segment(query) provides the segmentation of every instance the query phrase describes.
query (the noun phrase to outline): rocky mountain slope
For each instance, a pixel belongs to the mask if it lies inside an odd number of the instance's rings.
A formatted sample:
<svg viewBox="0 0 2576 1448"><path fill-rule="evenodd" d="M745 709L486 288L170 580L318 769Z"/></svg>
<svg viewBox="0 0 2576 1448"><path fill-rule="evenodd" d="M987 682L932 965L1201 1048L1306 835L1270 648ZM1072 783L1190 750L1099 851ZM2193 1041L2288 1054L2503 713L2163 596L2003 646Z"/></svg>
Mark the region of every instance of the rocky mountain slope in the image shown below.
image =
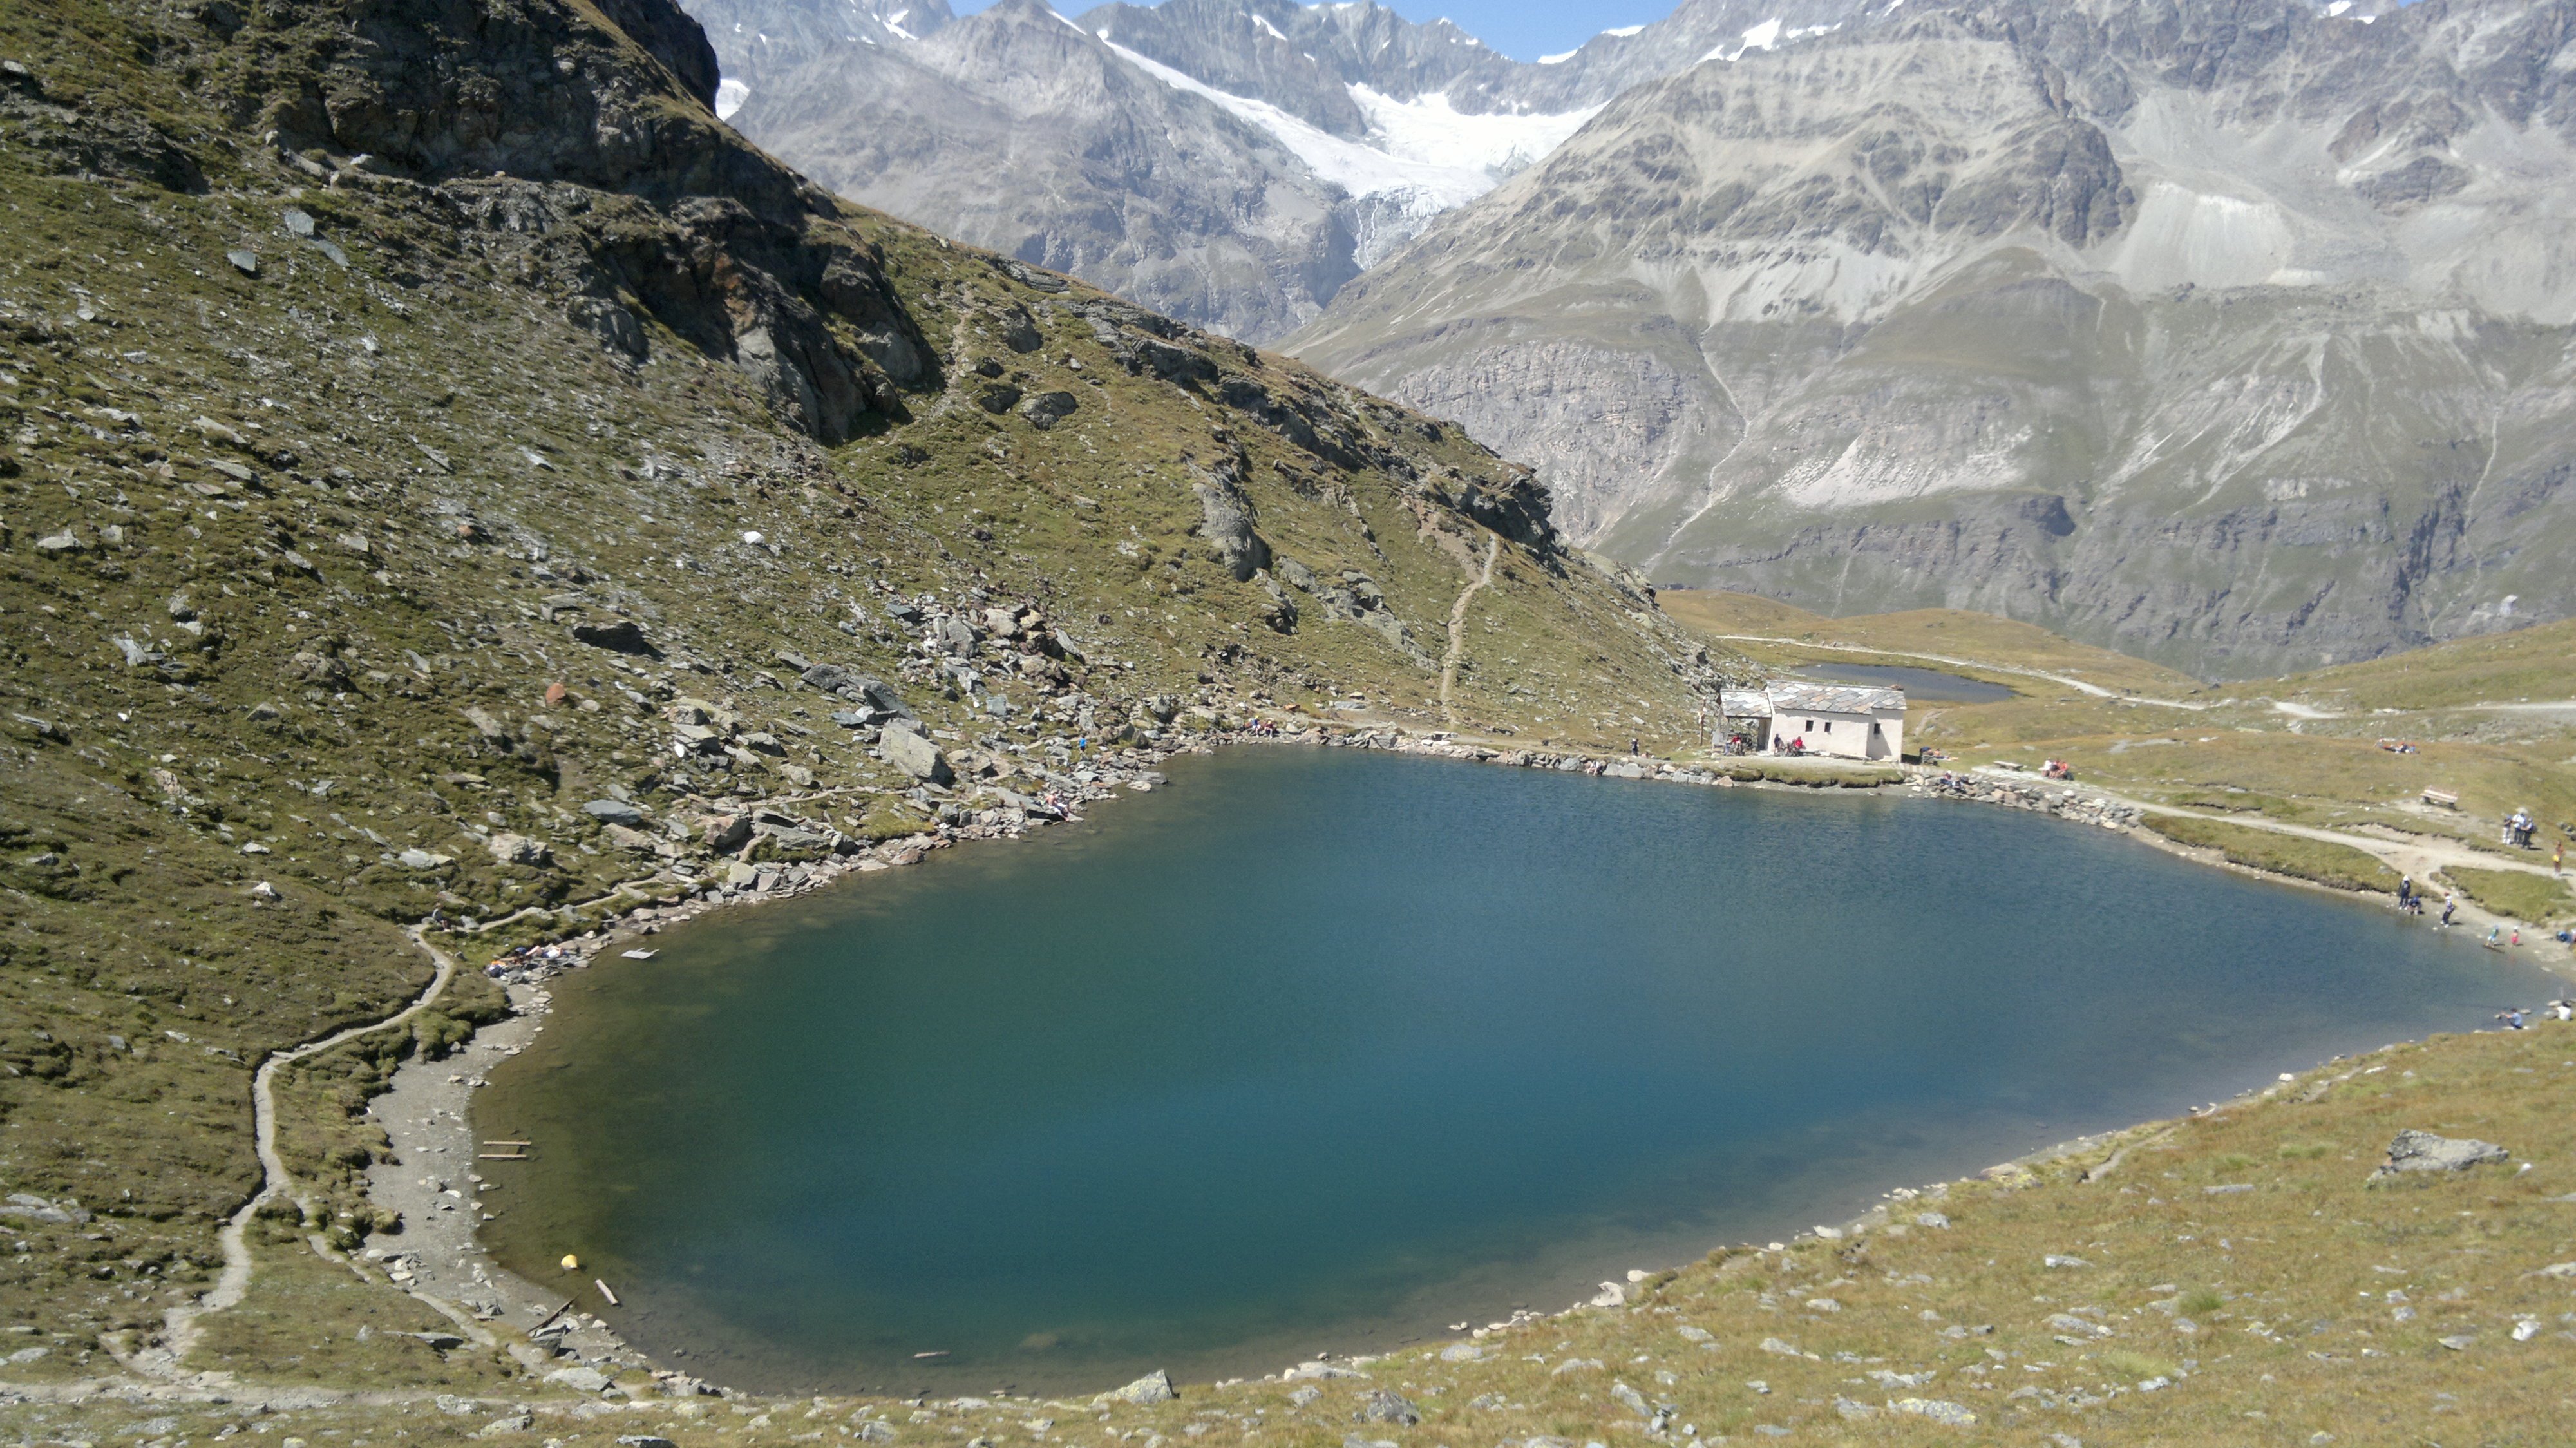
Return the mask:
<svg viewBox="0 0 2576 1448"><path fill-rule="evenodd" d="M1539 64L1504 58L1445 19L1417 25L1372 2L1308 7L1289 0L1172 0L1160 5L1103 4L1069 21L1036 0L1011 0L960 20L936 0L692 0L722 60L725 114L746 133L840 193L1029 262L1057 268L1185 320L1260 342L1312 319L1340 288L1440 215L1546 155L1625 86L1858 14L1850 0L1693 0L1654 25L1602 36Z"/></svg>
<svg viewBox="0 0 2576 1448"><path fill-rule="evenodd" d="M1400 256L1346 289L1291 348L1329 370L1449 417L1548 477L1569 530L1670 580L1752 589L1831 613L1943 604L2006 613L2209 676L2243 676L2488 631L2576 611L2563 560L2576 536L2567 387L2576 293L2569 237L2568 5L2550 0L2431 0L2371 18L2371 7L2193 0L2148 5L1964 0L1871 8L1841 29L1719 59L1628 92L1549 160L1440 222Z"/></svg>
<svg viewBox="0 0 2576 1448"><path fill-rule="evenodd" d="M817 868L1042 822L1160 749L1245 718L1362 715L1566 740L1691 740L1714 668L1641 592L1560 547L1533 479L1443 425L1074 283L840 203L717 123L715 59L696 25L661 0L373 7L333 0L176 8L143 0L35 0L0 11L0 824L0 1184L10 1196L0 1293L14 1378L82 1376L138 1350L215 1279L217 1228L253 1191L251 1072L272 1051L388 1014L432 975L408 928L464 954L577 932L639 902L755 897ZM488 1374L409 1332L426 1309L309 1254L372 1224L356 1175L385 1145L364 1107L398 1060L446 1049L495 1001L473 976L421 1018L281 1074L281 1147L301 1186L252 1226L261 1284L197 1344L237 1371L417 1385Z"/></svg>

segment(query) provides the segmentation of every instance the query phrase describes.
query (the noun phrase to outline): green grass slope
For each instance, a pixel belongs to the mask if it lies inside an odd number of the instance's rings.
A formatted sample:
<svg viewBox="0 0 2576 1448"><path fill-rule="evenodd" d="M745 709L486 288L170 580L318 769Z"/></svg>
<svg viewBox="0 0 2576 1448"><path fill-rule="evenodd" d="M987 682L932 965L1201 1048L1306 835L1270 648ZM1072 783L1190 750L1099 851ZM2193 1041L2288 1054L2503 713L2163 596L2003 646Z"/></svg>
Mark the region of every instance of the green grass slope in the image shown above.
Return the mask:
<svg viewBox="0 0 2576 1448"><path fill-rule="evenodd" d="M0 1318L46 1352L9 1361L18 1377L96 1372L102 1347L139 1348L212 1279L218 1224L254 1190L249 1075L268 1053L392 1011L431 977L406 925L513 918L518 935L579 929L615 891L667 898L722 872L709 821L763 807L855 849L973 798L926 789L830 717L854 703L805 681L813 664L883 680L960 760L1042 765L1181 724L1356 697L1381 717L1575 741L1687 742L1714 676L1709 655L1628 588L1558 549L1533 480L1456 433L1268 356L826 198L715 122L697 29L660 0L378 7L294 0L244 7L31 0L0 20L0 667L0 1188L44 1205L1 1218ZM358 1113L399 1059L443 1049L492 1003L465 990L437 1015L285 1075L280 1145L312 1196L253 1233L264 1250L367 1225L357 1174L384 1140ZM236 1367L270 1373L304 1361L394 1381L445 1382L457 1373L420 1341L360 1331L397 1296L352 1309L345 1275L284 1265L260 1279L288 1305L235 1335ZM1439 707L1453 605L1493 557L1492 578L1460 617L1449 708ZM625 803L641 824L603 823L596 801Z"/></svg>

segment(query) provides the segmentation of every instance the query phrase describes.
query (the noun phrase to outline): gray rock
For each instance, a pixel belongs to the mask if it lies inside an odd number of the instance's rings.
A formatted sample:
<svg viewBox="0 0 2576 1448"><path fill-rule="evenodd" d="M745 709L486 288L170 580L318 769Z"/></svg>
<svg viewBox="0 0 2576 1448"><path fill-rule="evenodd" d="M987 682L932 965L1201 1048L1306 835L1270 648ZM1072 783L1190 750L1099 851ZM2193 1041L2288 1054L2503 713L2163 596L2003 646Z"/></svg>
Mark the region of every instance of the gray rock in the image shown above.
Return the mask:
<svg viewBox="0 0 2576 1448"><path fill-rule="evenodd" d="M2388 1149L2388 1160L2372 1173L2372 1179L2413 1172L2465 1170L2478 1164L2499 1163L2509 1159L2510 1153L2500 1145L2471 1139L2451 1139L2418 1130L2400 1130Z"/></svg>
<svg viewBox="0 0 2576 1448"><path fill-rule="evenodd" d="M1019 407L1020 414L1039 430L1049 429L1062 419L1073 415L1079 405L1074 394L1064 391L1049 391L1029 396Z"/></svg>
<svg viewBox="0 0 2576 1448"><path fill-rule="evenodd" d="M1270 563L1270 548L1257 532L1254 506L1229 463L1215 473L1193 466L1193 485L1202 508L1202 532L1213 557L1239 581L1247 582Z"/></svg>
<svg viewBox="0 0 2576 1448"><path fill-rule="evenodd" d="M572 627L571 634L576 641L613 652L634 655L651 655L655 650L640 627L632 620L618 619L594 624L577 624Z"/></svg>
<svg viewBox="0 0 2576 1448"><path fill-rule="evenodd" d="M1421 1415L1415 1404L1392 1391L1381 1388L1366 1394L1354 1414L1355 1420L1362 1422L1385 1422L1409 1426L1420 1423Z"/></svg>
<svg viewBox="0 0 2576 1448"><path fill-rule="evenodd" d="M1614 1382L1610 1390L1610 1397L1641 1417L1653 1417L1652 1408L1639 1392L1623 1382Z"/></svg>
<svg viewBox="0 0 2576 1448"><path fill-rule="evenodd" d="M1472 1343L1455 1343L1444 1348L1439 1355L1439 1360L1445 1362L1471 1362L1480 1361L1486 1356L1480 1347Z"/></svg>
<svg viewBox="0 0 2576 1448"><path fill-rule="evenodd" d="M501 864L544 868L553 864L549 846L526 836L511 832L495 832L486 842L492 857Z"/></svg>
<svg viewBox="0 0 2576 1448"><path fill-rule="evenodd" d="M619 1448L677 1448L676 1444L670 1439L655 1435L622 1435L615 1440Z"/></svg>
<svg viewBox="0 0 2576 1448"><path fill-rule="evenodd" d="M596 799L586 803L583 808L587 814L605 823L630 827L641 826L645 820L643 812L633 804L623 801L608 799Z"/></svg>
<svg viewBox="0 0 2576 1448"><path fill-rule="evenodd" d="M50 555L61 555L79 552L86 546L75 531L67 530L39 538L34 545L38 552Z"/></svg>
<svg viewBox="0 0 2576 1448"><path fill-rule="evenodd" d="M407 869L416 870L431 870L441 868L454 863L454 857L414 847L403 850L397 857L397 862Z"/></svg>
<svg viewBox="0 0 2576 1448"><path fill-rule="evenodd" d="M246 250L236 249L225 252L225 258L230 264L246 276L257 276L260 265L260 260L256 253Z"/></svg>
<svg viewBox="0 0 2576 1448"><path fill-rule="evenodd" d="M610 1379L596 1369L584 1366L574 1366L553 1370L545 1375L545 1381L563 1386L578 1392L595 1393L604 1391L610 1384Z"/></svg>
<svg viewBox="0 0 2576 1448"><path fill-rule="evenodd" d="M1297 1388L1288 1395L1288 1399L1293 1407L1304 1407L1321 1397L1322 1390L1309 1384Z"/></svg>
<svg viewBox="0 0 2576 1448"><path fill-rule="evenodd" d="M1923 1417L1946 1426L1963 1427L1976 1425L1980 1419L1974 1412L1958 1403L1909 1397L1895 1400L1886 1405L1893 1411Z"/></svg>
<svg viewBox="0 0 2576 1448"><path fill-rule="evenodd" d="M312 216L299 208L290 207L283 214L283 220L289 234L299 239L311 239L315 234L315 222Z"/></svg>
<svg viewBox="0 0 2576 1448"><path fill-rule="evenodd" d="M1166 1370L1159 1369L1120 1388L1094 1397L1094 1406L1106 1406L1114 1401L1142 1406L1174 1401L1178 1395Z"/></svg>
<svg viewBox="0 0 2576 1448"><path fill-rule="evenodd" d="M890 727L879 737L878 746L886 761L914 778L942 785L954 783L955 775L944 753L926 738L912 730Z"/></svg>

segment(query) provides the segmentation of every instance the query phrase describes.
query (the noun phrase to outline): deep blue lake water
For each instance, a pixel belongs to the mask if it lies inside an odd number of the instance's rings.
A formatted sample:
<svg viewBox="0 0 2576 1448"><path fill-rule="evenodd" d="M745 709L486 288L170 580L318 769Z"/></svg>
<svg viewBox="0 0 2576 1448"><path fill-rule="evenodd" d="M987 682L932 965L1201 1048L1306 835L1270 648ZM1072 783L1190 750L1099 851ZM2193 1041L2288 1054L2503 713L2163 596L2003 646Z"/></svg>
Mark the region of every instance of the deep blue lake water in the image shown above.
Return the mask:
<svg viewBox="0 0 2576 1448"><path fill-rule="evenodd" d="M652 962L611 961L558 982L550 1028L479 1096L480 1135L539 1142L498 1193L487 1237L510 1266L569 1293L605 1276L627 1304L604 1315L635 1340L721 1382L784 1389L1076 1391L1114 1385L1158 1365L1195 1379L1273 1371L1315 1351L1365 1352L1522 1305L1559 1310L1605 1279L1858 1214L1886 1188L1952 1177L2084 1132L2177 1112L2342 1052L2481 1024L2502 1003L2546 996L2546 978L2367 906L2193 866L2098 829L1944 801L1631 783L1335 751L1245 748L1170 765L1175 787L1098 808L1095 820L666 932Z"/></svg>

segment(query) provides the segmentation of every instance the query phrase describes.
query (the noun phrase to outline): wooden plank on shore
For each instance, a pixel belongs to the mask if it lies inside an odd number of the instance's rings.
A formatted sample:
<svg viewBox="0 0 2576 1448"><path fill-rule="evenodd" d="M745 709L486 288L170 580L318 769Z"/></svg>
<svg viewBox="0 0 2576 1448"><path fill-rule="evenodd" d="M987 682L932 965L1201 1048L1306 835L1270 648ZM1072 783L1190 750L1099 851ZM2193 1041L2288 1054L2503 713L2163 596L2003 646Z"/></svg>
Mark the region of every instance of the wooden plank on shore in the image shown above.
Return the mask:
<svg viewBox="0 0 2576 1448"><path fill-rule="evenodd" d="M619 1300L616 1295L603 1280L594 1278L594 1284L611 1307L620 1305Z"/></svg>
<svg viewBox="0 0 2576 1448"><path fill-rule="evenodd" d="M549 1325L575 1305L577 1298L567 1298L564 1302L542 1319L529 1331L531 1335Z"/></svg>

